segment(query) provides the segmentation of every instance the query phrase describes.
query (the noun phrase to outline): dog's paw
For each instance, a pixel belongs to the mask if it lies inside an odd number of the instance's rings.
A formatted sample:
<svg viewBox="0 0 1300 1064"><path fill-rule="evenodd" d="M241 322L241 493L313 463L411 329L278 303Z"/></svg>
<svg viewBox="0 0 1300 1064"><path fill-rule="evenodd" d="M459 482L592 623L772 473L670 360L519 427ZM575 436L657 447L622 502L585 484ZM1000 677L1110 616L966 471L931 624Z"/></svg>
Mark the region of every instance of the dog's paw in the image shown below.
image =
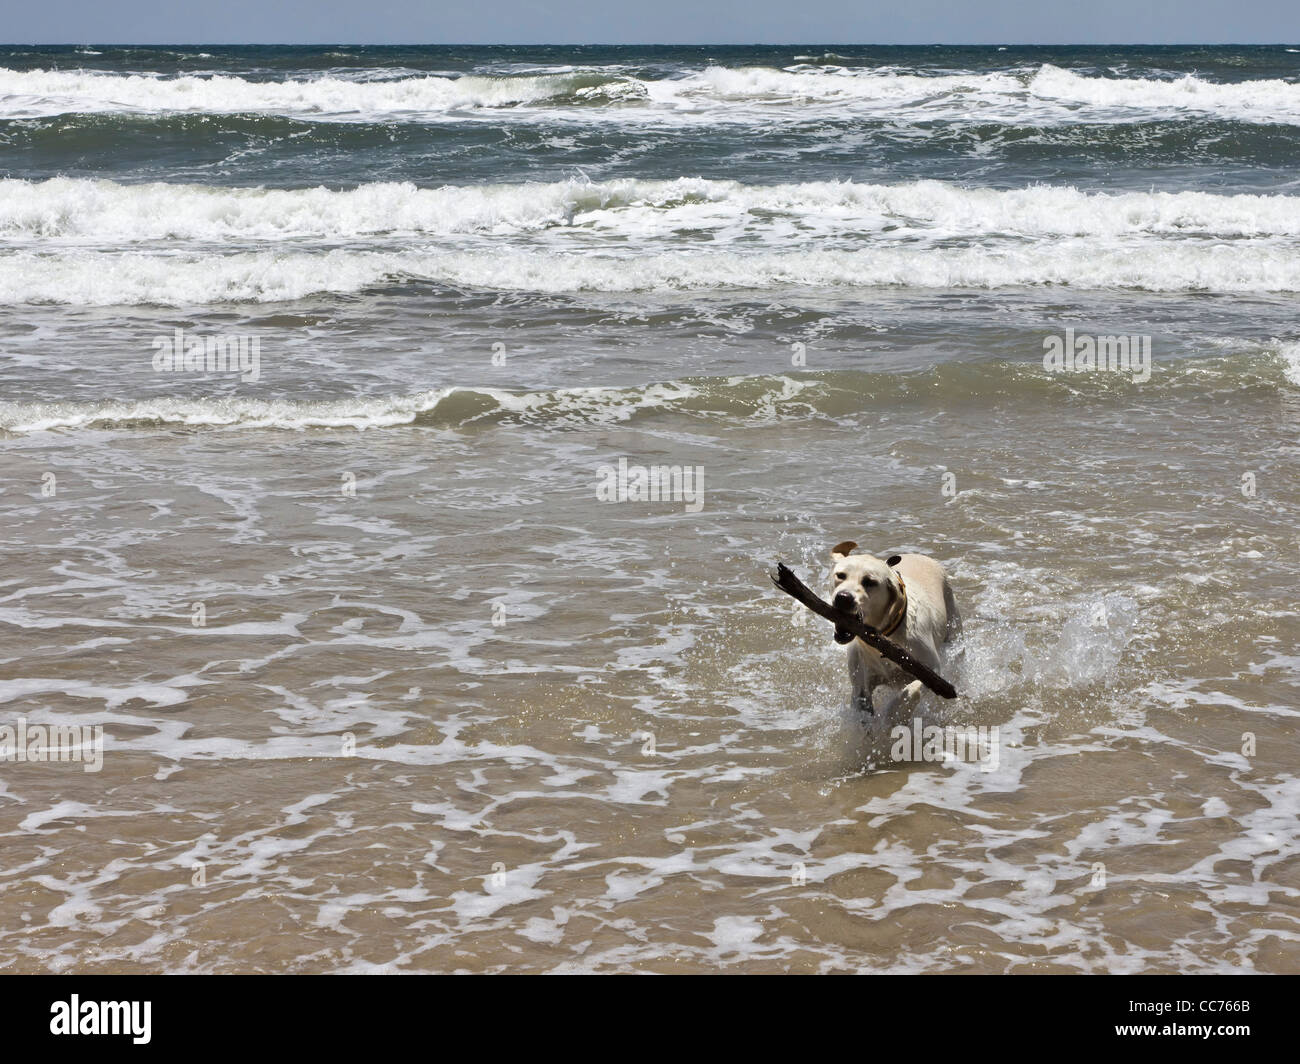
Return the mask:
<svg viewBox="0 0 1300 1064"><path fill-rule="evenodd" d="M890 699L883 711L884 715L891 716L900 710L909 708L919 700L923 690L923 684L917 679L906 685Z"/></svg>
<svg viewBox="0 0 1300 1064"><path fill-rule="evenodd" d="M854 638L852 634L837 626L834 632L834 638L836 643L841 645L849 643Z"/></svg>

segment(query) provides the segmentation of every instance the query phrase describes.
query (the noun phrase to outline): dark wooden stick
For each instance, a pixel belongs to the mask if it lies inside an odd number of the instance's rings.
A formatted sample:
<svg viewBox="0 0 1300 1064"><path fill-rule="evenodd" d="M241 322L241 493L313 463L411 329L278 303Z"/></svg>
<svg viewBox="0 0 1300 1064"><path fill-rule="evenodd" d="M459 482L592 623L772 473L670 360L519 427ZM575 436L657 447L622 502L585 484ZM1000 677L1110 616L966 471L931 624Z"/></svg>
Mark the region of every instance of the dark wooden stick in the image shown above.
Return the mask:
<svg viewBox="0 0 1300 1064"><path fill-rule="evenodd" d="M778 562L776 575L771 578L776 587L792 596L810 610L865 641L869 645L941 696L949 700L958 696L953 685L922 663L917 661L907 650L885 637L876 629L862 622L857 616L836 609L815 594L783 563Z"/></svg>

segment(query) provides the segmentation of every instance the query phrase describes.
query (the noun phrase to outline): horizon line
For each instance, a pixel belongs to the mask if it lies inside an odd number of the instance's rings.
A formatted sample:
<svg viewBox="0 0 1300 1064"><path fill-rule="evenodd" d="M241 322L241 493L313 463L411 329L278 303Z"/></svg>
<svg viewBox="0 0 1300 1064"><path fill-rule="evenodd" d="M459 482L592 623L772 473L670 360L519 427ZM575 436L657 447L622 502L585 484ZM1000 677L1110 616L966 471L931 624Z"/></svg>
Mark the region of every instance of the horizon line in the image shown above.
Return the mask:
<svg viewBox="0 0 1300 1064"><path fill-rule="evenodd" d="M1000 47L1004 48L1055 47L1141 47L1176 48L1201 47L1300 47L1300 41L1216 41L1146 42L1086 41L1061 42L1005 41L963 42L946 41L866 42L789 41L772 42L758 41L665 42L633 41L574 42L570 41L422 42L377 41L367 42L325 41L219 41L197 42L162 41L158 42L121 41L63 41L19 42L0 42L0 47L134 47L143 48L176 47L528 47L651 47L682 48L733 47L831 47L854 48L893 47Z"/></svg>

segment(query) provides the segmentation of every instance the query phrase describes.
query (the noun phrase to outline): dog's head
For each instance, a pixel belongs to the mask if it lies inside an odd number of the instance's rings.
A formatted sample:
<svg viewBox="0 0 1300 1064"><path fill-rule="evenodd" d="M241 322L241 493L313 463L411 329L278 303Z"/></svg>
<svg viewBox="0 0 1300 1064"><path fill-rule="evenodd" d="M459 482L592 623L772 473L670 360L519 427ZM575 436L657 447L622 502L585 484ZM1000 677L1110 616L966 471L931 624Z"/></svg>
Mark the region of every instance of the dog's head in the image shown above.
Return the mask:
<svg viewBox="0 0 1300 1064"><path fill-rule="evenodd" d="M832 547L831 592L831 603L838 609L854 614L869 626L880 628L902 593L894 568L902 558L895 554L884 560L868 554L850 554L858 546L849 540ZM855 637L837 626L834 637L838 643L847 644Z"/></svg>

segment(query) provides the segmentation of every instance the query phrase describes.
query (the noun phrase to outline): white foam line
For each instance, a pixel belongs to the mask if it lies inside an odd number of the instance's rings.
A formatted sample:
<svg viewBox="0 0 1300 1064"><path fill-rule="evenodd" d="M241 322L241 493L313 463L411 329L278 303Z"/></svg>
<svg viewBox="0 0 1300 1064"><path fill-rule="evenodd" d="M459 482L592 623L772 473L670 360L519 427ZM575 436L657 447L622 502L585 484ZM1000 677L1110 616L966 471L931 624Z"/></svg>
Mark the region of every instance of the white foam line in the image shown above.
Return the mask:
<svg viewBox="0 0 1300 1064"><path fill-rule="evenodd" d="M1051 236L1195 235L1229 237L1294 236L1300 233L1300 197L1274 194L1224 194L1201 192L1089 192L1066 186L1035 185L1020 189L969 188L930 179L892 185L830 181L767 185L703 179L583 181L420 188L410 183L367 183L351 189L253 189L165 183L121 184L105 180L55 178L43 181L0 179L0 235L15 239L114 242L177 240L216 242L369 237L386 234L486 234L500 236L576 227L588 233L669 236L684 227L721 233L781 232L776 226L796 223L826 236L848 229L889 235L927 233L940 238L975 234Z"/></svg>
<svg viewBox="0 0 1300 1064"><path fill-rule="evenodd" d="M616 121L624 124L671 118L686 122L700 114L715 122L745 122L757 114L789 116L797 114L894 116L905 121L945 119L1045 124L1131 120L1135 116L1203 115L1263 123L1293 122L1300 118L1300 85L1278 78L1219 83L1191 75L1174 78L1121 78L1089 76L1046 63L1034 71L922 75L870 68L804 65L786 69L712 66L674 78L646 80L612 70L557 70L500 76L412 76L363 81L334 76L262 81L224 74L174 76L78 71L0 69L0 117L25 118L77 113L176 114L272 114L327 121L434 121L484 110L505 118L542 112L571 121Z"/></svg>
<svg viewBox="0 0 1300 1064"><path fill-rule="evenodd" d="M498 291L553 293L697 292L714 290L835 289L987 289L1065 286L1076 289L1160 292L1287 293L1300 292L1300 256L1291 244L1245 244L1071 239L1022 245L768 252L691 251L579 254L523 250L443 252L332 251L321 254L264 252L201 256L77 252L52 255L16 252L0 255L0 299L13 304L194 306L233 302L264 303L293 301L316 295L352 293L412 281Z"/></svg>

